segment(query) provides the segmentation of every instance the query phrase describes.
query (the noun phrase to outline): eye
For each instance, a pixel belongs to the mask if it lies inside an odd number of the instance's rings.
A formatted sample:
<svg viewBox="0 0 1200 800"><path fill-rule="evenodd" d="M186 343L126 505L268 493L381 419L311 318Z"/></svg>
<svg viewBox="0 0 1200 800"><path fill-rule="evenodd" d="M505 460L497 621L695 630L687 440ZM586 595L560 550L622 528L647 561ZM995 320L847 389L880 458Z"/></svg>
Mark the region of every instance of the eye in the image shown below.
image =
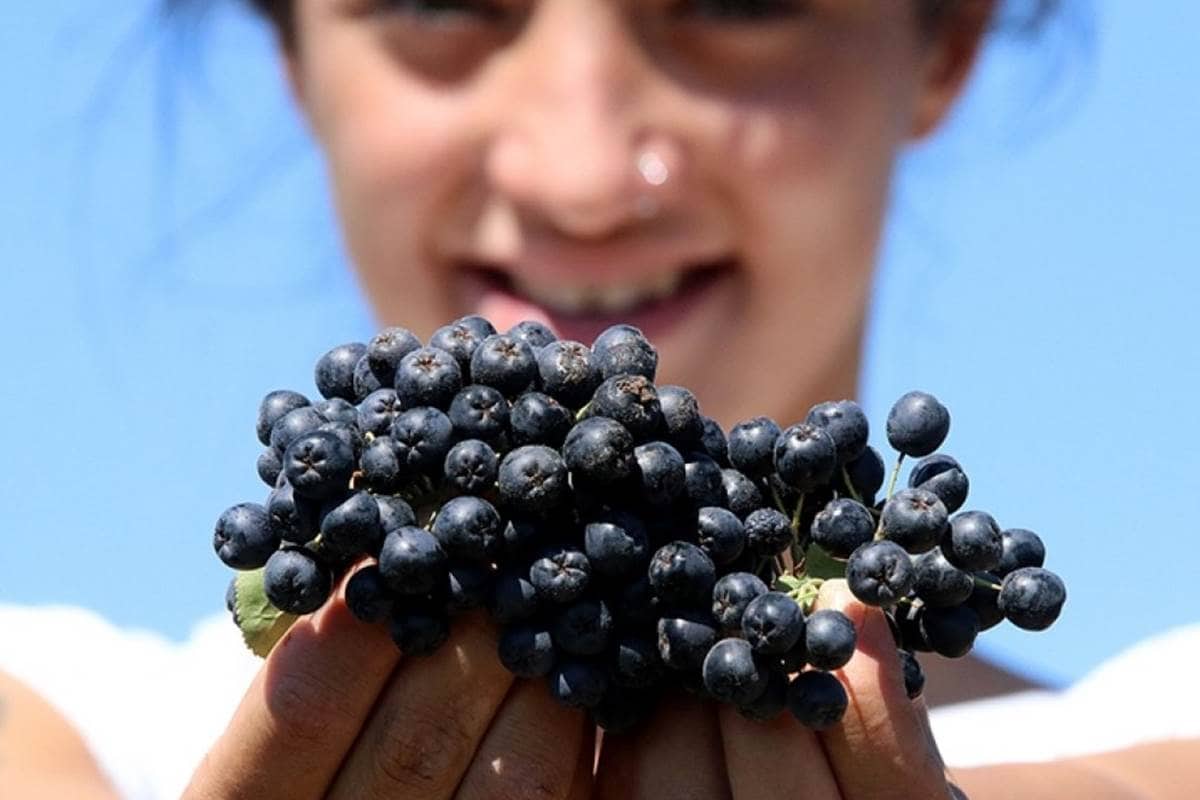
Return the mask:
<svg viewBox="0 0 1200 800"><path fill-rule="evenodd" d="M682 0L671 9L674 16L719 22L742 23L759 23L796 16L802 13L808 4L805 0Z"/></svg>
<svg viewBox="0 0 1200 800"><path fill-rule="evenodd" d="M404 64L430 81L441 83L455 83L468 77L518 34L527 12L525 0L365 0L371 4L363 9L367 20L378 29L382 42Z"/></svg>
<svg viewBox="0 0 1200 800"><path fill-rule="evenodd" d="M490 22L503 22L510 12L502 3L495 0L376 0L376 10L381 13L406 15L426 23L451 23L463 21Z"/></svg>

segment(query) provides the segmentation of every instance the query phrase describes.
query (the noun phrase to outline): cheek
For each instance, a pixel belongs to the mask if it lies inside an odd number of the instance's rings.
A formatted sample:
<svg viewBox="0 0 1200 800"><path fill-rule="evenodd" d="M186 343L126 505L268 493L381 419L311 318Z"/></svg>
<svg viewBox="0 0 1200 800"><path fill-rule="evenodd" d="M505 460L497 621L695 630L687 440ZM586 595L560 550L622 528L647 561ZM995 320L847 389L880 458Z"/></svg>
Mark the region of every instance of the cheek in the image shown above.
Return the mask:
<svg viewBox="0 0 1200 800"><path fill-rule="evenodd" d="M393 253L398 246L410 252L425 244L415 235L456 183L458 174L469 166L472 135L463 97L422 84L404 73L379 46L364 46L348 52L327 42L327 54L310 54L312 124L323 148L349 243L363 269L371 269L383 249Z"/></svg>
<svg viewBox="0 0 1200 800"><path fill-rule="evenodd" d="M814 50L791 67L789 80L776 82L777 88L727 108L719 147L725 154L725 183L732 188L748 242L759 244L754 260L781 278L797 280L808 274L868 277L889 190L893 165L910 125L916 73L908 51L871 37L860 36Z"/></svg>

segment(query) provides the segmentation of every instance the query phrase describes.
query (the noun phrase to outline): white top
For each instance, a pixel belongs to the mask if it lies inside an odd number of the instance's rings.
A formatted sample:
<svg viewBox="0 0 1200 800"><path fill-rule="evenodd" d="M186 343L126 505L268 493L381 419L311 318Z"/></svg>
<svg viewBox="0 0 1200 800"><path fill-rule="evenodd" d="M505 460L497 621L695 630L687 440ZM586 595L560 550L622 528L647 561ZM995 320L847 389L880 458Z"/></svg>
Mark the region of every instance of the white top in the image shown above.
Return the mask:
<svg viewBox="0 0 1200 800"><path fill-rule="evenodd" d="M56 706L79 731L126 800L172 800L180 795L197 763L219 735L260 663L241 643L240 634L225 614L201 621L182 645L155 634L116 628L91 611L65 607L0 606L0 668L23 681ZM1106 750L1169 737L1200 737L1200 682L1194 680L1195 664L1200 663L1200 623L1150 638L1103 664L1071 688L1061 692L1036 691L940 708L932 712L932 725L947 764L961 766L1019 760L1033 761Z"/></svg>

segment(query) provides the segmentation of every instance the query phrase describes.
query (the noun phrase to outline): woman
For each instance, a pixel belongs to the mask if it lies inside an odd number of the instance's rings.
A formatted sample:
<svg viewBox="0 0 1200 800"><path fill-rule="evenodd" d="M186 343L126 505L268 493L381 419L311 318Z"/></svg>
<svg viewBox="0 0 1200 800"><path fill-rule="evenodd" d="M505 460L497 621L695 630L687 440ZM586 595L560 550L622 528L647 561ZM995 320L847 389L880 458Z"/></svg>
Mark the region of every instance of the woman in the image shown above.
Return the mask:
<svg viewBox="0 0 1200 800"><path fill-rule="evenodd" d="M661 379L693 388L708 413L727 425L755 413L796 420L817 400L854 395L868 294L894 163L903 146L935 129L957 98L995 8L991 0L646 0L257 0L277 28L292 89L327 160L348 247L379 318L423 333L465 313L482 313L503 329L523 318L542 318L567 338L589 341L611 322L628 321L646 330L661 352ZM460 623L450 644L426 660L401 660L384 631L357 623L339 601L297 624L271 655L190 783L187 798L448 797L719 797L952 798L921 702L908 701L884 618L832 584L819 602L846 612L858 626L860 651L843 673L853 704L841 726L817 735L786 719L764 726L698 703L674 703L635 736L604 740L593 771L593 733L580 715L556 704L540 685L515 682L495 660L493 632L481 622ZM1102 797L1169 796L1170 780L1196 780L1195 742L1038 766L959 772L953 778L974 797ZM3 731L40 731L39 753L71 743L70 731L34 698L14 688L23 699ZM72 797L105 796L102 782L84 762L71 771ZM41 787L39 773L6 778L27 795Z"/></svg>

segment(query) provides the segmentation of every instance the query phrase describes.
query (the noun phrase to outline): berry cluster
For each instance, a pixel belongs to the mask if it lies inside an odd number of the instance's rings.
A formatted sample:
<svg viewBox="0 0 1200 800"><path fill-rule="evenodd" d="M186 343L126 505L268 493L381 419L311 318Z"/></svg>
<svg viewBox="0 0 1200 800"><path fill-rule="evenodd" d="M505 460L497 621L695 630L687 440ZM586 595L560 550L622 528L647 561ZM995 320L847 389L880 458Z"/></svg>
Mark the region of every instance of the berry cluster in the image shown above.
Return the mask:
<svg viewBox="0 0 1200 800"><path fill-rule="evenodd" d="M915 391L898 400L887 420L887 439L900 455L883 501L875 502L887 476L883 459L868 443L868 421L853 401L824 402L790 428L760 416L723 432L686 388L654 384L658 353L636 328L615 325L588 345L557 339L544 325L525 321L502 335L481 317L466 317L438 330L426 346L403 328L388 328L366 344L345 344L325 354L316 365L317 403L294 391L272 391L258 409L259 475L272 488L265 504L241 503L220 515L213 538L218 557L241 574L230 587L229 608L245 631L266 613L276 638L292 618L321 608L344 573L347 605L363 621L386 624L405 655L430 654L448 638L452 615L483 607L500 626L499 658L517 677L548 677L550 692L567 705L588 709L606 730L626 730L644 717L667 686L679 686L734 705L750 718L768 720L787 710L816 730L840 721L847 705L847 692L834 674L855 652L855 627L841 611L813 609L823 580L843 576L860 601L887 609L912 697L920 693L924 680L914 650L958 657L969 651L978 632L1006 618L1022 628L1043 629L1056 619L1066 595L1061 579L1043 568L1044 546L1030 530L1004 530L984 511L957 512L966 500L969 480L954 458L936 453L949 429L949 413L933 396ZM893 492L904 457L920 457L904 490Z"/></svg>

